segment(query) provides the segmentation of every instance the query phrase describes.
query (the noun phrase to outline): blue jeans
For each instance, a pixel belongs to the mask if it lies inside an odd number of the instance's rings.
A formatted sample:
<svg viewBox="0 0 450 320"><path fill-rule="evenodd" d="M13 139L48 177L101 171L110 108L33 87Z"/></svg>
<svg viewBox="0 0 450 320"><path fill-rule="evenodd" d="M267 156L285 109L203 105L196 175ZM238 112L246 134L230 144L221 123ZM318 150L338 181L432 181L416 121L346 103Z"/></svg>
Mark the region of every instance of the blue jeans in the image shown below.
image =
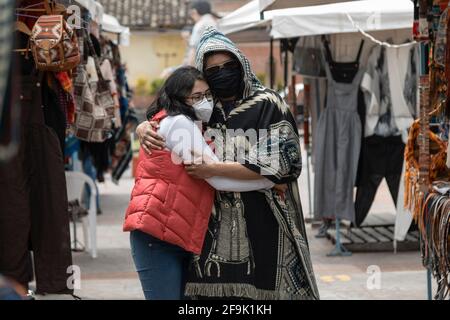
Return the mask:
<svg viewBox="0 0 450 320"><path fill-rule="evenodd" d="M130 235L131 249L133 258L145 296L146 300L182 300L184 296L184 292L186 281L186 275L189 261L191 254L179 247L157 239L140 231L132 231Z"/></svg>
<svg viewBox="0 0 450 320"><path fill-rule="evenodd" d="M8 287L0 287L0 301L16 301L23 300L20 295L17 294L12 288Z"/></svg>

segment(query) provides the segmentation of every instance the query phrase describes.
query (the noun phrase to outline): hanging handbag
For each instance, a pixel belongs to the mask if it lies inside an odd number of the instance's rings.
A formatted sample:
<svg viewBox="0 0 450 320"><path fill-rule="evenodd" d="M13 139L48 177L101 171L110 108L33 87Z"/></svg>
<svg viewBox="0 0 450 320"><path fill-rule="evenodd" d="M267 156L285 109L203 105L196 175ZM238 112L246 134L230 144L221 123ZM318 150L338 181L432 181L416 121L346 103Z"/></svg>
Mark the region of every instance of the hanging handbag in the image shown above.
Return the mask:
<svg viewBox="0 0 450 320"><path fill-rule="evenodd" d="M101 72L99 60L94 49L90 37L86 32L85 40L89 50L94 59L96 69L98 76L98 81L94 82L89 80L89 75L86 68L87 58L77 68L74 83L74 94L76 107L75 114L75 121L73 125L73 133L78 139L89 142L96 142L100 143L105 141L111 136L112 128L112 120L114 116L114 112L115 104L110 89L109 82L104 79Z"/></svg>
<svg viewBox="0 0 450 320"><path fill-rule="evenodd" d="M38 19L33 28L30 40L31 49L37 69L42 71L59 72L69 71L75 68L80 62L80 52L76 35L74 31L65 20L63 15L43 15Z"/></svg>
<svg viewBox="0 0 450 320"><path fill-rule="evenodd" d="M326 77L325 69L324 67L325 63L323 57L319 39L318 41L316 37L301 37L294 51L294 57L293 70L297 73L309 77Z"/></svg>

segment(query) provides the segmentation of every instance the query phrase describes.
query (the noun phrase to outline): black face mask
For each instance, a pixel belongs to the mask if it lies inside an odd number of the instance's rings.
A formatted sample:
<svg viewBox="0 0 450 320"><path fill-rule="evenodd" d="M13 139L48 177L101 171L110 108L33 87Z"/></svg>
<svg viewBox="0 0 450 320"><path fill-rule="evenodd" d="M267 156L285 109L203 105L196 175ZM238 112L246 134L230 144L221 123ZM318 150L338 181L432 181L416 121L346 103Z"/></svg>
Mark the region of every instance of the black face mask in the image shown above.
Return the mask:
<svg viewBox="0 0 450 320"><path fill-rule="evenodd" d="M207 81L214 95L219 98L226 98L235 97L240 98L242 95L244 86L242 72L240 69L221 69L221 70L207 77Z"/></svg>

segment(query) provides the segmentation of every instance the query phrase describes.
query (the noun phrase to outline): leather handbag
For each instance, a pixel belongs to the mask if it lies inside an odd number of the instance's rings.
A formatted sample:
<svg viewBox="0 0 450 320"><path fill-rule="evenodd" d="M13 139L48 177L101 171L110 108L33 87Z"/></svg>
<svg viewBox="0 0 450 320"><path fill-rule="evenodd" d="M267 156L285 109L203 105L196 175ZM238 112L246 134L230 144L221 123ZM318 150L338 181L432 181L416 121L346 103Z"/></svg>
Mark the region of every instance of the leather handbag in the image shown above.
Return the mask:
<svg viewBox="0 0 450 320"><path fill-rule="evenodd" d="M80 52L77 37L74 31L65 20L63 15L42 15L37 21L33 27L30 42L31 49L37 69L43 71L58 72L69 71L75 68L80 62Z"/></svg>
<svg viewBox="0 0 450 320"><path fill-rule="evenodd" d="M75 121L73 125L73 133L78 139L89 142L96 142L100 143L105 141L111 136L112 130L112 121L114 114L115 103L110 90L109 82L104 79L101 72L99 60L94 49L90 37L87 33L84 40L88 46L89 52L93 55L98 76L98 81L94 82L89 80L89 75L86 68L87 58L76 69L74 84L74 93L76 109L75 112Z"/></svg>

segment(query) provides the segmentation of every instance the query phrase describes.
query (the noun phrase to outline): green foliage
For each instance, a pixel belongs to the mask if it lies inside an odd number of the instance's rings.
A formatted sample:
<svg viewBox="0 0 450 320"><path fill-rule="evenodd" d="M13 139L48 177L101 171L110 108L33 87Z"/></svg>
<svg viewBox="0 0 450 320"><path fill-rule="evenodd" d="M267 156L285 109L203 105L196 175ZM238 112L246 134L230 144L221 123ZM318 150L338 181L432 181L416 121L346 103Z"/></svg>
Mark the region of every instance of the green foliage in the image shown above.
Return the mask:
<svg viewBox="0 0 450 320"><path fill-rule="evenodd" d="M137 96L152 96L156 95L159 90L163 85L165 80L163 79L158 78L150 82L147 79L143 78L139 78L136 83L135 92Z"/></svg>
<svg viewBox="0 0 450 320"><path fill-rule="evenodd" d="M282 92L284 89L285 88L283 83L282 82L278 82L276 86L277 93L278 92Z"/></svg>
<svg viewBox="0 0 450 320"><path fill-rule="evenodd" d="M266 82L267 75L264 73L260 73L256 74L256 76L260 82L264 85Z"/></svg>
<svg viewBox="0 0 450 320"><path fill-rule="evenodd" d="M144 96L148 95L148 80L144 78L139 78L137 81L135 89L135 94L139 96Z"/></svg>
<svg viewBox="0 0 450 320"><path fill-rule="evenodd" d="M153 80L150 85L150 94L152 95L156 95L157 93L162 87L165 81L165 79L158 78L158 79Z"/></svg>

